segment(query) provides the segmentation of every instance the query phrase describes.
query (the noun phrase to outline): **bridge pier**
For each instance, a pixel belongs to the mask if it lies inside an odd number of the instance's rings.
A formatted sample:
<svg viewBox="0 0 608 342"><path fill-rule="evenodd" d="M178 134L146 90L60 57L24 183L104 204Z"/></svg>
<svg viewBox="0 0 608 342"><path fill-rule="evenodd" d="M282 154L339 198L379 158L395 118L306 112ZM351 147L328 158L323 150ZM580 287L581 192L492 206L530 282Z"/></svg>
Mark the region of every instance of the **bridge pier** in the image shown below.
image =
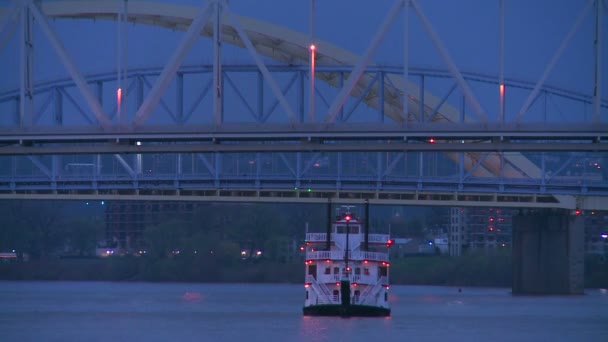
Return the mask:
<svg viewBox="0 0 608 342"><path fill-rule="evenodd" d="M513 282L512 286L513 294L582 294L584 290L584 218L580 215L574 215L564 210L533 210L513 216L512 222L513 232Z"/></svg>

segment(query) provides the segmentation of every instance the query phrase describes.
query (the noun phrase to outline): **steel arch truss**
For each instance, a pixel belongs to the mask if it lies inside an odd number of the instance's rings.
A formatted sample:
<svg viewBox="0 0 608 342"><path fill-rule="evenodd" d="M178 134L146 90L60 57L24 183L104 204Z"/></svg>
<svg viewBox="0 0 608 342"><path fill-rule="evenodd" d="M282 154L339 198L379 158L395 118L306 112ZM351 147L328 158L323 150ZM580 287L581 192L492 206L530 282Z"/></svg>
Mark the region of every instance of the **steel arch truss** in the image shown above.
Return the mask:
<svg viewBox="0 0 608 342"><path fill-rule="evenodd" d="M323 81L307 92L306 84L312 81L307 64L309 40L304 35L233 14L225 2L212 0L197 9L125 0L122 10L98 1L83 6L60 2L40 4L27 0L13 1L0 22L0 28L14 27L18 16L22 30L20 89L0 94L1 136L0 188L5 194L32 193L88 193L135 192L160 189L196 190L247 189L252 192L271 189L350 190L415 193L425 192L523 194L545 194L608 195L604 171L607 131L608 103L599 97L601 80L596 77L595 95L589 96L547 86L544 81L571 37L567 36L538 82L533 84L503 78L501 64L498 78L458 71L417 0L396 1L364 55L359 57L324 42L317 42L315 79ZM85 18L117 20L168 27L187 31L163 69L134 70L119 66L119 77L109 74L84 77L75 66L47 18ZM413 9L448 67L447 71L410 68L405 57L403 67L377 67L369 61L398 12ZM31 36L34 17L72 78L34 85L31 80ZM213 37L213 65L180 67L185 55L200 34ZM256 65L222 65L220 42L246 47ZM483 108L491 105L475 97L478 86L501 90L500 113L487 113ZM526 100L522 109L511 113L505 112L504 88ZM562 112L585 112L590 105L592 115L563 124ZM591 6L590 0L570 31L575 32ZM288 65L266 65L260 54ZM595 76L601 76L599 52ZM325 116L315 120L314 112L326 112ZM601 18L601 2L597 2L597 18ZM318 106L305 107L311 97ZM0 34L0 48L6 36ZM122 91L130 95L122 101ZM479 121L469 118L471 111Z"/></svg>

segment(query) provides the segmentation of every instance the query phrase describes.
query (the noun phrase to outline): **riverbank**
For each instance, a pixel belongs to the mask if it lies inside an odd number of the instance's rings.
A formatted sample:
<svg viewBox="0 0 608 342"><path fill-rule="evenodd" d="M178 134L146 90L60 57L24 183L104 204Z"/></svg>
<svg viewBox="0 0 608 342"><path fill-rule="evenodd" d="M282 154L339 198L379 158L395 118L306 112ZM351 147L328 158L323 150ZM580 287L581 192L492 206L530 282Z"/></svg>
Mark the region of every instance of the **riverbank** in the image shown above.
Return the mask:
<svg viewBox="0 0 608 342"><path fill-rule="evenodd" d="M48 280L67 281L71 280L110 281L192 282L255 283L302 283L304 278L304 266L302 262L281 263L272 261L240 262L230 263L212 260L180 258L166 259L154 259L130 257L115 257L117 258L61 259L0 264L0 280ZM506 287L511 286L512 265L510 256L469 256L461 257L431 256L416 256L395 260L391 264L391 284ZM586 259L585 268L585 288L608 288L608 263L600 258L591 257Z"/></svg>

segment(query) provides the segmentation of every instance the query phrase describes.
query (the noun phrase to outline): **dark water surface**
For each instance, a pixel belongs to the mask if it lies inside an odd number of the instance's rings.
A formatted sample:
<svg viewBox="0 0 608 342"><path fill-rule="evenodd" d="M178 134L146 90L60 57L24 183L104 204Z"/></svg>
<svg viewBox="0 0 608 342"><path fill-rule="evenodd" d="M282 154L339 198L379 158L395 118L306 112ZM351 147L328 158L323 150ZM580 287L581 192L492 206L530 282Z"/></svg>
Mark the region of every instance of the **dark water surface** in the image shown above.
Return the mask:
<svg viewBox="0 0 608 342"><path fill-rule="evenodd" d="M460 294L456 288L423 286L392 286L389 299L393 309L391 318L328 318L304 317L300 314L305 290L301 285L267 284L182 284L75 282L0 282L0 341L252 341L531 341L608 341L608 290L587 290L584 296L512 296L507 288L464 288Z"/></svg>

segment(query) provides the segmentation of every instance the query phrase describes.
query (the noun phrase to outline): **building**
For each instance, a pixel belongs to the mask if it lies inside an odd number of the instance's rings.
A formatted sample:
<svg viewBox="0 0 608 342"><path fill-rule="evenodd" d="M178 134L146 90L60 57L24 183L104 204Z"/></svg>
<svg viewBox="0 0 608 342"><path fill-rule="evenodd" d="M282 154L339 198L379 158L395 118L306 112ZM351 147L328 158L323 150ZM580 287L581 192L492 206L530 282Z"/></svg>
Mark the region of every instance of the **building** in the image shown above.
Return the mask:
<svg viewBox="0 0 608 342"><path fill-rule="evenodd" d="M112 201L106 202L105 209L106 239L104 247L115 249L127 254L145 247L143 244L143 233L146 228L173 218L178 218L182 220L187 220L192 218L200 203L190 202L160 201Z"/></svg>
<svg viewBox="0 0 608 342"><path fill-rule="evenodd" d="M582 213L585 217L585 248L586 254L601 255L608 256L608 212L604 211L589 211Z"/></svg>
<svg viewBox="0 0 608 342"><path fill-rule="evenodd" d="M499 249L511 247L512 231L511 221L512 213L512 209L502 208L478 208L472 207L470 208L451 208L450 213L449 247L448 246L449 254L453 256L459 256L469 251L482 251L485 253L490 253Z"/></svg>

